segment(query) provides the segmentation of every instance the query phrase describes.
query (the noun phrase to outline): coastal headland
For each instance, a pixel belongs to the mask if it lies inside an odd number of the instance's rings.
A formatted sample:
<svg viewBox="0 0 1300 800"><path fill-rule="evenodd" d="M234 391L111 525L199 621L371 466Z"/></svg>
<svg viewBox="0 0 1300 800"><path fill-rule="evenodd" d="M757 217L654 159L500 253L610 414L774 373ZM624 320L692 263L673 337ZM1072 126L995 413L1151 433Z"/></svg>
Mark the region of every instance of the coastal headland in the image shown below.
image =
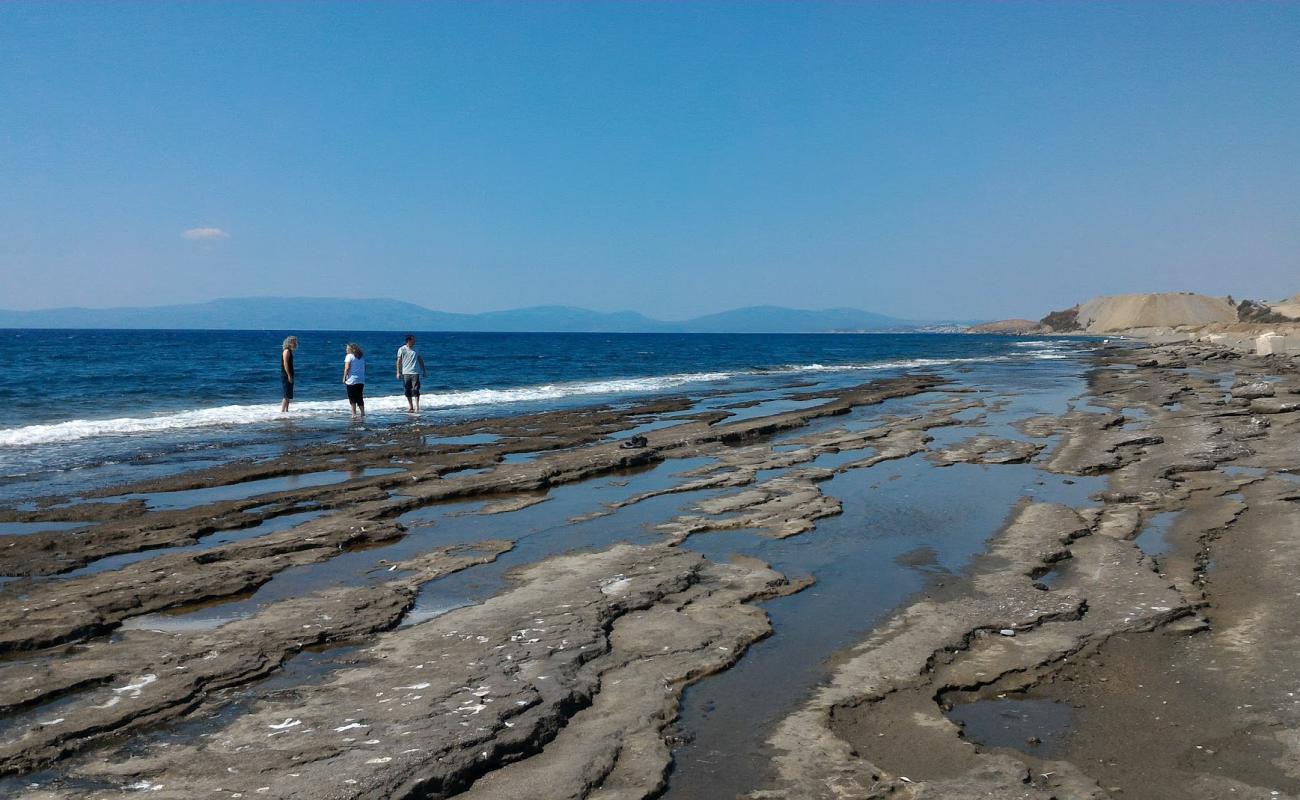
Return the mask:
<svg viewBox="0 0 1300 800"><path fill-rule="evenodd" d="M1300 355L1300 295L1277 301L1266 302L1228 297L1215 297L1189 292L1158 292L1097 297L1069 308L1051 312L1036 322L1028 319L1008 319L971 326L966 332L1021 335L1119 335L1155 343L1201 343L1245 354L1291 356Z"/></svg>
<svg viewBox="0 0 1300 800"><path fill-rule="evenodd" d="M1205 342L1090 342L1060 356L1073 370L988 377L970 367L916 370L831 391L788 382L777 400L722 394L703 407L683 397L378 431L366 444L319 444L273 460L246 460L74 496L47 496L0 510L0 773L0 794L23 798L194 797L375 798L917 798L1300 797L1300 679L1293 655L1300 642L1300 455L1300 370L1290 356L1251 354ZM339 481L314 483L305 477L338 472Z"/></svg>

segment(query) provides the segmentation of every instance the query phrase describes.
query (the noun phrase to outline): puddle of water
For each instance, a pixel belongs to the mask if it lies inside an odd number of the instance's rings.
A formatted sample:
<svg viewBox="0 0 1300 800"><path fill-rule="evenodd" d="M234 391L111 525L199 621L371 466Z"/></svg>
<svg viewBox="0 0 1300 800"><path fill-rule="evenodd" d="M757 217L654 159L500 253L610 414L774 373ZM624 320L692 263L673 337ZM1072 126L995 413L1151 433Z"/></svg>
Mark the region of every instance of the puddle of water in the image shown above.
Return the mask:
<svg viewBox="0 0 1300 800"><path fill-rule="evenodd" d="M151 510L172 510L189 508L221 501L240 500L263 494L327 485L360 478L396 473L403 470L395 468L367 468L362 470L346 471L337 470L271 478L197 489L150 493L140 493L116 496L118 500L144 499Z"/></svg>
<svg viewBox="0 0 1300 800"><path fill-rule="evenodd" d="M732 415L724 421L728 423L787 412L801 410L829 403L829 399L793 400L782 398L763 401L751 407L727 409Z"/></svg>
<svg viewBox="0 0 1300 800"><path fill-rule="evenodd" d="M1216 385L1219 390L1225 395L1229 393L1236 380L1235 370L1221 371L1208 370L1202 367L1191 367L1186 370L1187 374Z"/></svg>
<svg viewBox="0 0 1300 800"><path fill-rule="evenodd" d="M1041 758L1053 758L1060 752L1063 740L1072 732L1073 710L1068 704L1052 700L1017 698L1010 697L984 700L955 705L948 714L953 721L962 726L964 738L986 748L1010 748Z"/></svg>
<svg viewBox="0 0 1300 800"><path fill-rule="evenodd" d="M0 535L28 535L38 533L69 530L86 527L97 523L91 522L46 522L0 522Z"/></svg>
<svg viewBox="0 0 1300 800"><path fill-rule="evenodd" d="M194 544L168 548L157 548L105 557L75 570L39 579L44 580L68 579L106 572L155 557L180 553L205 551L224 544L246 540L284 530L322 516L325 511L307 511L274 517L251 527L222 531L211 534Z"/></svg>
<svg viewBox="0 0 1300 800"><path fill-rule="evenodd" d="M501 438L497 434L480 433L460 436L447 436L443 437L431 436L424 437L424 442L427 446L450 445L479 445L495 443Z"/></svg>
<svg viewBox="0 0 1300 800"><path fill-rule="evenodd" d="M1069 568L1069 563L1071 559L1066 558L1056 562L1049 571L1035 579L1037 583L1047 586L1050 589L1055 588Z"/></svg>
<svg viewBox="0 0 1300 800"><path fill-rule="evenodd" d="M745 795L756 787L771 756L764 743L772 725L825 679L826 658L857 641L928 581L962 570L1004 524L1011 506L1022 496L1074 505L1105 485L1101 478L1088 478L1069 486L1027 465L932 467L921 454L864 470L852 470L822 484L824 492L843 501L844 515L819 520L815 531L779 541L743 532L719 532L694 535L682 545L719 561L739 552L759 558L787 576L813 575L818 583L800 593L762 604L772 619L775 635L755 645L735 667L688 688L679 721L695 738L676 750L667 798L729 797ZM926 548L926 564L914 564L917 548Z"/></svg>
<svg viewBox="0 0 1300 800"><path fill-rule="evenodd" d="M62 495L75 498L69 502L45 507L60 507L82 502L79 496L98 488L172 476L187 471L228 463L225 459L188 457L184 454L169 454L167 458L147 459L136 459L99 465L49 471L38 471L26 476L0 478L0 502L24 501L34 497ZM229 453L230 459L257 453L257 449L246 449L237 454ZM36 503L22 502L20 507L35 510ZM92 502L106 502L100 498Z"/></svg>
<svg viewBox="0 0 1300 800"><path fill-rule="evenodd" d="M443 478L457 478L466 477L484 474L493 471L494 467L486 467L482 468L470 468L454 470L444 474Z"/></svg>
<svg viewBox="0 0 1300 800"><path fill-rule="evenodd" d="M620 440L652 431L689 423L693 420L685 420L678 418L661 418L642 423L632 428L611 434L610 439Z"/></svg>
<svg viewBox="0 0 1300 800"><path fill-rule="evenodd" d="M101 505L120 505L126 501L121 498L90 498L79 496L74 496L60 503L40 504L33 502L25 502L14 506L15 510L23 512L29 512L52 509L62 509L84 504Z"/></svg>
<svg viewBox="0 0 1300 800"><path fill-rule="evenodd" d="M1175 511L1157 513L1146 521L1139 535L1135 538L1135 542L1143 552L1150 556L1158 556L1166 554L1172 545L1168 539L1167 535L1175 519L1181 512Z"/></svg>
<svg viewBox="0 0 1300 800"><path fill-rule="evenodd" d="M1117 413L1115 409L1108 406L1098 404L1094 402L1080 402L1075 405L1073 410L1084 413L1107 415Z"/></svg>
<svg viewBox="0 0 1300 800"><path fill-rule="evenodd" d="M531 451L533 452L515 453L510 453L505 455L500 459L500 463L505 464L518 464L531 462L535 460L545 452L554 452L552 451Z"/></svg>
<svg viewBox="0 0 1300 800"><path fill-rule="evenodd" d="M1269 470L1264 468L1243 466L1224 466L1219 469L1226 475L1233 477L1246 477L1261 478L1269 475Z"/></svg>

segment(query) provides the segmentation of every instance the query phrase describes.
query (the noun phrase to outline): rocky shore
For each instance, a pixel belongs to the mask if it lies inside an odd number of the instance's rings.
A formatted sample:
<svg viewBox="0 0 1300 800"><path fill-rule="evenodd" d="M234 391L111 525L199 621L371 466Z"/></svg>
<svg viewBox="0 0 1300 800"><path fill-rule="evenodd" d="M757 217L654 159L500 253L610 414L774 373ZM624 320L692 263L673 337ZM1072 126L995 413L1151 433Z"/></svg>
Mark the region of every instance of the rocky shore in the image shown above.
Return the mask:
<svg viewBox="0 0 1300 800"><path fill-rule="evenodd" d="M1062 474L1108 476L1100 505L1083 508L1024 503L962 585L945 587L906 607L843 657L828 685L782 723L770 739L777 752L777 778L754 798L826 797L1218 798L1294 796L1300 787L1300 723L1293 652L1300 592L1293 591L1300 561L1300 474L1295 446L1300 420L1293 403L1255 407L1246 386L1268 385L1268 394L1300 400L1300 374L1293 363L1239 358L1195 347L1161 347L1134 355L1104 355L1089 378L1094 410L1023 422L1026 431L1060 431L1060 441L1046 457L1045 468ZM956 708L983 703L1013 724L981 726L983 735L1012 729L995 747L983 746L954 719ZM1050 747L1043 747L1048 725L1005 707L1018 703L1055 704L1067 722ZM1154 517L1176 513L1174 524L1148 552L1137 538Z"/></svg>
<svg viewBox="0 0 1300 800"><path fill-rule="evenodd" d="M815 574L789 574L741 551L716 559L691 548L716 536L817 548L822 526L841 519L870 538L885 520L853 517L842 487L882 497L897 489L880 471L899 465L956 490L973 474L1027 478L1036 491L1007 494L1003 523L960 571L935 571L847 647L827 652L823 671L793 704L753 714L761 752L716 767L752 798L993 797L1300 797L1300 679L1290 657L1300 640L1300 550L1300 371L1294 361L1193 344L1098 346L1082 356L1083 391L1049 414L1020 395L922 372L831 392L791 386L771 412L741 397L700 410L681 397L624 407L562 411L379 434L367 447L318 446L272 462L245 462L1 510L0 522L80 526L0 537L0 709L0 794L29 798L192 797L410 798L631 798L704 796L675 781L674 750L693 737L686 695L744 664L751 646L783 646L764 604L822 590ZM335 483L286 487L281 479L350 471ZM922 515L927 497L899 497Z"/></svg>

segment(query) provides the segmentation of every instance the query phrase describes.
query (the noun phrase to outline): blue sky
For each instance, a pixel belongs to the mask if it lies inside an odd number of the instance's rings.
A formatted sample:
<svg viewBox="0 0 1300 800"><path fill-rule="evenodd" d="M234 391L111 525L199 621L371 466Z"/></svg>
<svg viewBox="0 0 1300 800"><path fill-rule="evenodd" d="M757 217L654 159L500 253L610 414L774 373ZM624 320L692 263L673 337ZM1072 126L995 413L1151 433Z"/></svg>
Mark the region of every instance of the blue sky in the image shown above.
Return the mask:
<svg viewBox="0 0 1300 800"><path fill-rule="evenodd" d="M555 302L678 318L742 305L853 306L912 318L1034 316L1100 293L1181 289L1270 299L1300 291L1300 4L1161 4L339 4L196 5L8 3L0 6L0 265L6 278L2 307L148 305L247 295L395 297L465 313Z"/></svg>

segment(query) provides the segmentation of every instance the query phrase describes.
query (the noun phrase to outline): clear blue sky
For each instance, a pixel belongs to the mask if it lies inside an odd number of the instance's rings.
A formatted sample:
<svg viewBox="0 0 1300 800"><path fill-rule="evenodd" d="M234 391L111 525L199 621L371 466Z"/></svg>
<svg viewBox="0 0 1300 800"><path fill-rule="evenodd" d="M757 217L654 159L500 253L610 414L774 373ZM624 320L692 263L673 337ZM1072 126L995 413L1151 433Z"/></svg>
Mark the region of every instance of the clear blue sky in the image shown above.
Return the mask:
<svg viewBox="0 0 1300 800"><path fill-rule="evenodd" d="M741 305L852 306L915 318L1033 316L1099 293L1183 289L1266 298L1300 292L1300 4L1156 4L540 4L0 5L0 259L6 308L173 303L243 295L394 296L452 312L559 303L677 318Z"/></svg>

